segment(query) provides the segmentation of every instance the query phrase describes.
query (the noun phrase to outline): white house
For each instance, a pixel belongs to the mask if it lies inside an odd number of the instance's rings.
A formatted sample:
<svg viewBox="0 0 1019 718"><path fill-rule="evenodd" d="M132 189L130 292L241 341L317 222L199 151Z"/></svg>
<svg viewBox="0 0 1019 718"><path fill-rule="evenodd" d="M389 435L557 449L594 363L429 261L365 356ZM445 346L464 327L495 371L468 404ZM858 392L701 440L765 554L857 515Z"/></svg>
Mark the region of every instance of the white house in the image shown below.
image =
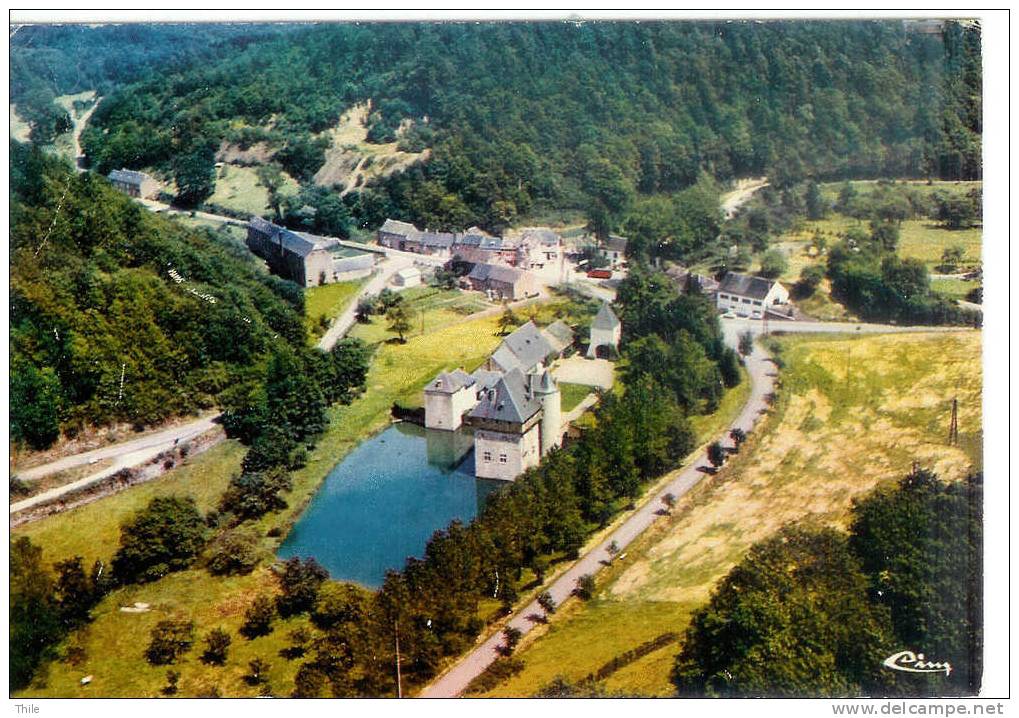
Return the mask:
<svg viewBox="0 0 1019 718"><path fill-rule="evenodd" d="M718 309L724 312L731 311L739 315L754 318L761 318L770 306L787 304L789 300L789 292L781 283L761 277L751 276L730 272L722 279L716 294Z"/></svg>
<svg viewBox="0 0 1019 718"><path fill-rule="evenodd" d="M392 281L397 288L408 288L418 286L422 283L422 278L421 271L416 267L408 267L397 271Z"/></svg>
<svg viewBox="0 0 1019 718"><path fill-rule="evenodd" d="M464 414L474 408L478 401L476 379L462 370L458 369L451 372L444 372L437 375L433 381L426 385L424 392L425 404L425 428L453 431L461 426Z"/></svg>
<svg viewBox="0 0 1019 718"><path fill-rule="evenodd" d="M602 242L598 252L615 266L625 261L625 254L628 241L626 238L614 235L610 235Z"/></svg>
<svg viewBox="0 0 1019 718"><path fill-rule="evenodd" d="M604 352L604 347L612 347L613 350L618 351L618 347L621 337L621 323L607 302L603 303L592 323L590 333L590 340L587 354L587 358L596 358L600 349Z"/></svg>

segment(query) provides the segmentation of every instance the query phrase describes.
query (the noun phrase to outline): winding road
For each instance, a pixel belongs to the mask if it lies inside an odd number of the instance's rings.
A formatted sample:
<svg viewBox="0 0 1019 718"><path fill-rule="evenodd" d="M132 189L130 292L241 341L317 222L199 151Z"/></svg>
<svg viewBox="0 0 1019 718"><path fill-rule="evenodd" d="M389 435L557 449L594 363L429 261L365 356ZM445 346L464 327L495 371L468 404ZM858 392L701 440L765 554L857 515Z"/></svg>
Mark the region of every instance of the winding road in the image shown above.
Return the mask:
<svg viewBox="0 0 1019 718"><path fill-rule="evenodd" d="M700 452L685 466L671 472L664 485L659 485L631 515L546 587L557 605L571 597L580 577L600 571L613 558L607 549L614 542L621 552L645 530L661 517L658 512L663 506L662 497L670 493L678 500L711 472L711 467L705 452ZM744 359L751 384L750 394L739 415L718 438L726 447L732 445L729 435L730 430L737 427L749 434L758 421L768 410L768 395L773 392L777 370L770 355L758 344L751 355ZM499 656L498 650L504 643L502 632L495 632L429 685L422 690L418 697L433 698L456 697ZM869 333L952 331L966 331L960 328L936 327L901 327L873 324L772 321L769 328L771 332L782 331L798 333ZM737 346L739 334L749 331L757 336L764 332L764 324L760 320L734 319L723 321L723 332L727 345ZM526 634L538 625L528 617L545 613L534 600L518 611L506 624Z"/></svg>

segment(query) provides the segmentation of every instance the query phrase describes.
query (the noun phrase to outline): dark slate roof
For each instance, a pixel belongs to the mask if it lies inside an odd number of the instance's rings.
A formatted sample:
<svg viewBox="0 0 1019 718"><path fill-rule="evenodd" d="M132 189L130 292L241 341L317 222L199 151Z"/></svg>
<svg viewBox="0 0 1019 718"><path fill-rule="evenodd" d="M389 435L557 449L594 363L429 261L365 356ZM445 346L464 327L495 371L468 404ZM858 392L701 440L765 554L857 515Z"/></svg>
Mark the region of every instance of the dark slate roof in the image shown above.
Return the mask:
<svg viewBox="0 0 1019 718"><path fill-rule="evenodd" d="M548 356L556 351L542 333L531 320L529 321L505 338L500 348L505 347L515 356L521 367L529 368L545 360Z"/></svg>
<svg viewBox="0 0 1019 718"><path fill-rule="evenodd" d="M730 272L724 276L717 291L755 299L764 299L776 282L762 277L751 276Z"/></svg>
<svg viewBox="0 0 1019 718"><path fill-rule="evenodd" d="M608 303L603 303L592 323L592 329L611 330L618 326L620 322Z"/></svg>
<svg viewBox="0 0 1019 718"><path fill-rule="evenodd" d="M456 244L471 247L493 251L500 250L503 246L504 239L476 233L467 233L457 239Z"/></svg>
<svg viewBox="0 0 1019 718"><path fill-rule="evenodd" d="M505 266L482 263L476 263L467 277L477 281L484 281L489 280L507 283L514 284L523 276L523 272L514 268Z"/></svg>
<svg viewBox="0 0 1019 718"><path fill-rule="evenodd" d="M629 241L623 237L613 235L609 235L604 243L604 247L609 250L614 251L624 252Z"/></svg>
<svg viewBox="0 0 1019 718"><path fill-rule="evenodd" d="M557 352L561 352L573 343L574 339L574 332L566 323L561 320L557 321L546 327L543 331L547 339Z"/></svg>
<svg viewBox="0 0 1019 718"><path fill-rule="evenodd" d="M426 392L433 392L451 394L463 388L475 385L476 379L459 368L450 372L441 372L426 388Z"/></svg>
<svg viewBox="0 0 1019 718"><path fill-rule="evenodd" d="M502 372L492 371L480 368L473 372L471 376L475 383L475 386L479 389L487 389L493 387L499 380L502 376Z"/></svg>
<svg viewBox="0 0 1019 718"><path fill-rule="evenodd" d="M548 228L525 228L522 232L522 237L526 240L536 241L543 245L550 246L555 246L559 244L560 240L560 235Z"/></svg>
<svg viewBox="0 0 1019 718"><path fill-rule="evenodd" d="M274 224L258 217L254 217L249 221L249 226L268 237L273 244L280 245L285 249L304 258L320 246L320 243L298 233Z"/></svg>
<svg viewBox="0 0 1019 718"><path fill-rule="evenodd" d="M130 184L141 185L146 179L151 179L146 173L123 169L118 170L113 170L109 173L108 177L111 181L122 182Z"/></svg>
<svg viewBox="0 0 1019 718"><path fill-rule="evenodd" d="M518 369L513 369L505 374L498 380L493 388L485 392L479 402L470 413L471 418L495 420L522 424L530 419L541 410L541 404L532 391L529 379Z"/></svg>
<svg viewBox="0 0 1019 718"><path fill-rule="evenodd" d="M380 227L380 231L394 234L407 235L417 234L419 231L413 224L387 218L383 225Z"/></svg>
<svg viewBox="0 0 1019 718"><path fill-rule="evenodd" d="M454 234L441 232L422 232L416 239L422 244L428 246L449 248L454 244L456 237Z"/></svg>

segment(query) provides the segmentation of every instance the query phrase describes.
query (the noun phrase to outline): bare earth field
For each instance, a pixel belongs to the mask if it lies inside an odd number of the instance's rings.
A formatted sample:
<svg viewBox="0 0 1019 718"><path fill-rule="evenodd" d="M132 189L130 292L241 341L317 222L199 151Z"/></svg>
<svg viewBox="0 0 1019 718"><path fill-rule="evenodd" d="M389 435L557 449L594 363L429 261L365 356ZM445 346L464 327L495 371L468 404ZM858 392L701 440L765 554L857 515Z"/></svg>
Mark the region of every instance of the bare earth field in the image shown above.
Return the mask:
<svg viewBox="0 0 1019 718"><path fill-rule="evenodd" d="M547 633L519 648L516 657L524 661L524 670L486 694L494 696L530 696L558 675L579 681L620 654L669 631L682 636L692 611L707 601L715 584L741 559L752 544L769 536L787 522L804 519L844 527L852 500L909 472L913 459L952 481L981 466L981 333L976 331L950 334L908 334L861 337L784 337L779 342L784 364L774 413L717 478L706 480L678 504L671 519L656 525L608 572L594 599L586 603L573 602L556 615ZM674 692L668 678L679 643L671 643L617 670L599 683L604 690L632 695L668 695ZM959 446L946 445L952 397L959 398Z"/></svg>

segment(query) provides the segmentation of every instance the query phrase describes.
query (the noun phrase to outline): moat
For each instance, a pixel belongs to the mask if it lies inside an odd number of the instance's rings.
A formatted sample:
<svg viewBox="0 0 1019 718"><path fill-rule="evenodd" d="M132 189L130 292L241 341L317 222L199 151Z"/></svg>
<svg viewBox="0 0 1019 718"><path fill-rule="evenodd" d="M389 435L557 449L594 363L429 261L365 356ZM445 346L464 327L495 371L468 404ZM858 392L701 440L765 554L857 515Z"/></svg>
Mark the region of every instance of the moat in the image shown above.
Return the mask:
<svg viewBox="0 0 1019 718"><path fill-rule="evenodd" d="M408 423L398 423L360 444L333 468L278 551L280 558L312 556L329 571L333 579L356 582L372 589L380 586L388 569L401 569L409 556L421 557L428 540L435 531L446 527L454 518L466 523L476 516L487 495L505 483L475 478L471 433L430 430Z"/></svg>

